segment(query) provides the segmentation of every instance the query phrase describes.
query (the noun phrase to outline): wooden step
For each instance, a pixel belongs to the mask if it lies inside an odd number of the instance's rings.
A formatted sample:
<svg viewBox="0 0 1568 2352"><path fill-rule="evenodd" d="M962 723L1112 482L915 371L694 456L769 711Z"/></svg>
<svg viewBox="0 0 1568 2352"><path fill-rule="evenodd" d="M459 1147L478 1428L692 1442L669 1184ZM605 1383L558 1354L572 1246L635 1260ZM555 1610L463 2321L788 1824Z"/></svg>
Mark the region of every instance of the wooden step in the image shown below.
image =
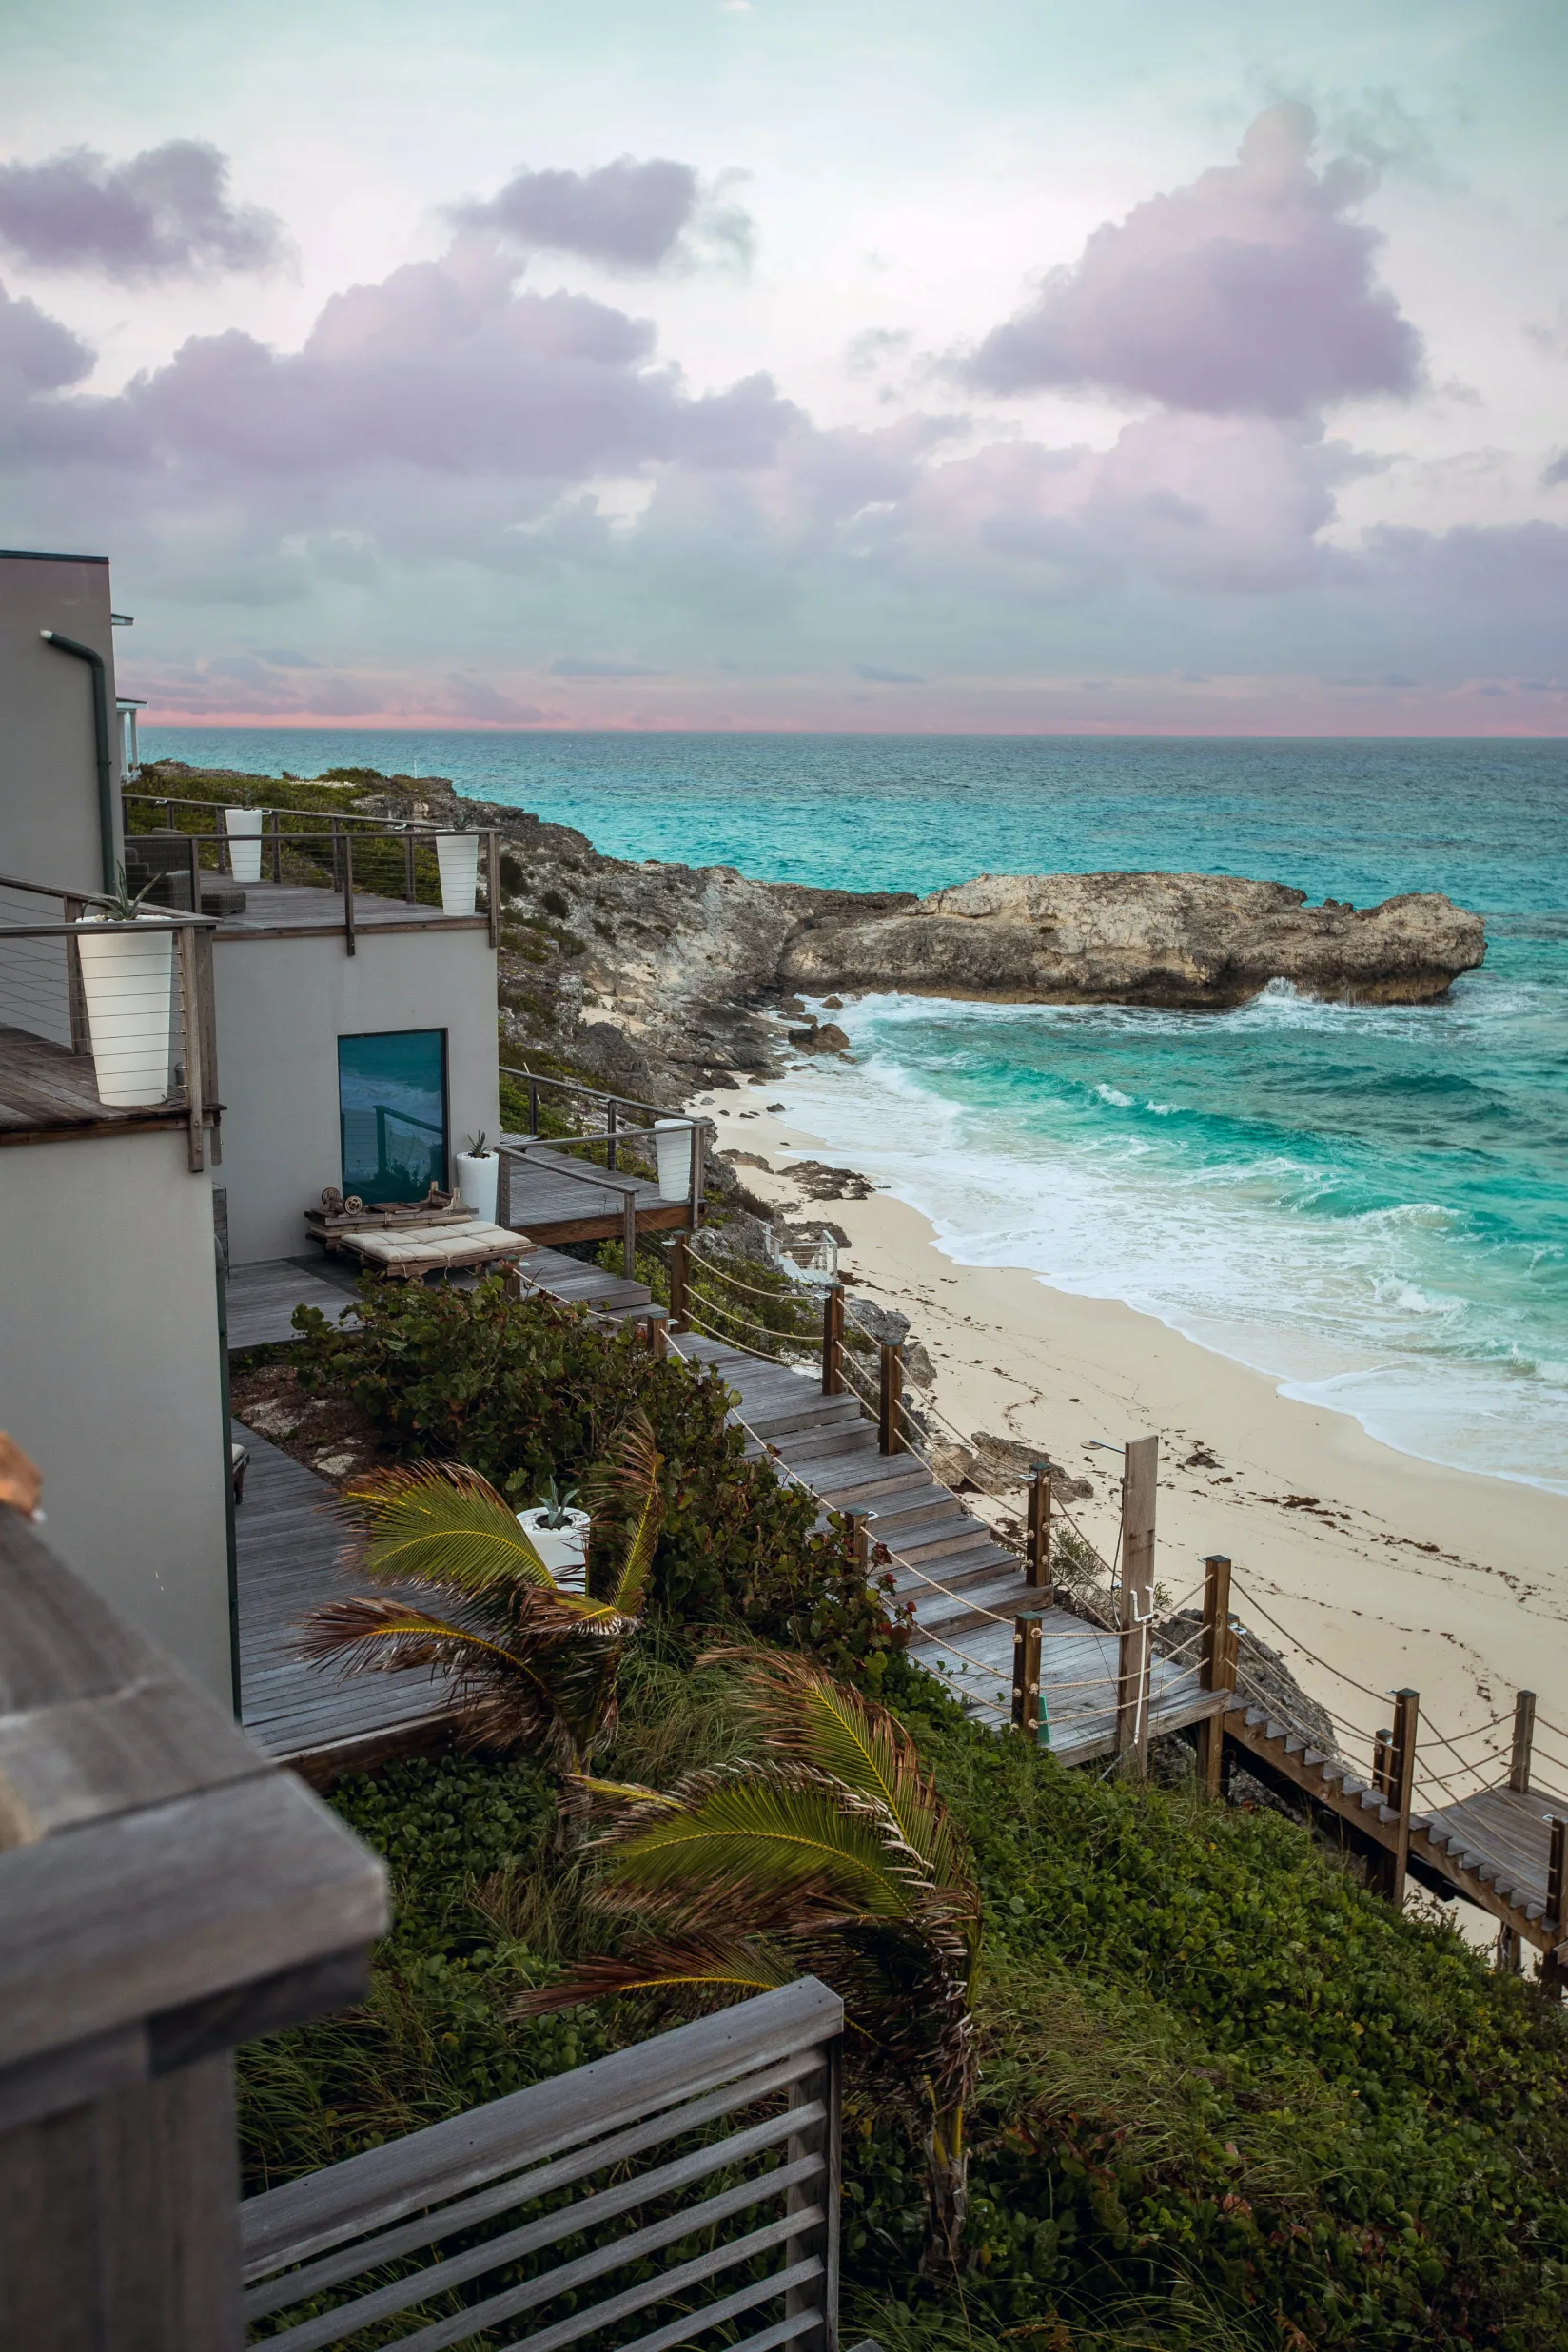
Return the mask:
<svg viewBox="0 0 1568 2352"><path fill-rule="evenodd" d="M807 1480L833 1509L855 1507L862 1501L874 1510L880 1498L896 1491L928 1485L930 1474L921 1467L911 1467L911 1458L906 1456L885 1457L873 1453L859 1460L853 1457L833 1461L823 1466L830 1475ZM800 1475L808 1475L803 1464Z"/></svg>
<svg viewBox="0 0 1568 2352"><path fill-rule="evenodd" d="M990 1530L972 1520L965 1519L913 1541L904 1540L897 1541L878 1536L876 1539L889 1541L900 1558L923 1566L935 1558L950 1558L978 1548L996 1549ZM872 1534L878 1533L873 1522Z"/></svg>
<svg viewBox="0 0 1568 2352"><path fill-rule="evenodd" d="M819 1428L825 1429L860 1421L859 1407L853 1399L830 1399L809 1393L797 1401L769 1400L763 1407L754 1407L750 1399L742 1400L746 1421L760 1435L770 1439Z"/></svg>

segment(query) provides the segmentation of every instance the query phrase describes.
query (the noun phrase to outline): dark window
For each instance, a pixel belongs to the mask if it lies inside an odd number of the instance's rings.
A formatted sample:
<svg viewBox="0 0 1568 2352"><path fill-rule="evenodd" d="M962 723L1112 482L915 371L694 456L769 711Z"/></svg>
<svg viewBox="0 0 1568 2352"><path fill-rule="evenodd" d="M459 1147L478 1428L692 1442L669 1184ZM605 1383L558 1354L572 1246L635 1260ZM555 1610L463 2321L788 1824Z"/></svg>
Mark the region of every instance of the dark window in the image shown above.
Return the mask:
<svg viewBox="0 0 1568 2352"><path fill-rule="evenodd" d="M446 1035L444 1029L348 1035L339 1039L340 1115L343 1192L370 1202L421 1199L433 1181L445 1187L447 1181Z"/></svg>

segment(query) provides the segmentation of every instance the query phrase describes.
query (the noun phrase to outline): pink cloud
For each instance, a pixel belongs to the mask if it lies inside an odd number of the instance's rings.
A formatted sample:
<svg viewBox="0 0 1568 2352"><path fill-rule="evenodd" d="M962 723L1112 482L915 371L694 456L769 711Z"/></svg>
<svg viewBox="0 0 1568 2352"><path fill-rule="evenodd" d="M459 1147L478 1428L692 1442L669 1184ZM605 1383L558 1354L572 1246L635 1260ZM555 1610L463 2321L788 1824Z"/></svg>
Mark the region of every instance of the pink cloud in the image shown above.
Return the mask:
<svg viewBox="0 0 1568 2352"><path fill-rule="evenodd" d="M459 227L494 233L523 247L573 252L613 267L651 271L681 251L686 235L696 227L741 256L749 250L752 225L740 209L705 201L697 172L690 165L668 159L637 160L626 156L586 173L568 169L520 170L490 200L467 200L448 208Z"/></svg>
<svg viewBox="0 0 1568 2352"><path fill-rule="evenodd" d="M1353 395L1413 393L1421 378L1421 339L1372 274L1379 234L1349 216L1367 190L1364 167L1342 161L1315 173L1308 162L1316 126L1308 108L1285 103L1266 109L1246 132L1237 164L1207 169L1191 186L1147 199L1121 222L1095 230L1076 265L1050 272L1033 304L987 337L964 372L980 388L1005 395L1052 387L1097 386L1200 412L1292 417Z"/></svg>
<svg viewBox="0 0 1568 2352"><path fill-rule="evenodd" d="M269 211L232 203L227 190L227 162L205 141L170 140L120 164L83 147L33 164L0 164L0 244L37 268L93 270L123 284L223 271L256 271L275 265L288 249L280 223Z"/></svg>

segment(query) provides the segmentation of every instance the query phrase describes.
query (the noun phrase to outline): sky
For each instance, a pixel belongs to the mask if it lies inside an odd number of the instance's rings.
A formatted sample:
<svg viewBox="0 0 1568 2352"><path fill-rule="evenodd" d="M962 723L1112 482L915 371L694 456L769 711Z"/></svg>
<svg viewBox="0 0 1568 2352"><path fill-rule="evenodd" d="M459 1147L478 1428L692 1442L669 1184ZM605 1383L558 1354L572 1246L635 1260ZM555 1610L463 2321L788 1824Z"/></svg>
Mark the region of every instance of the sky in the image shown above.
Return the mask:
<svg viewBox="0 0 1568 2352"><path fill-rule="evenodd" d="M1568 734L1568 11L1550 0L346 0L238 12L183 1L9 0L0 41L0 539L111 557L123 686L166 723L1523 736Z"/></svg>

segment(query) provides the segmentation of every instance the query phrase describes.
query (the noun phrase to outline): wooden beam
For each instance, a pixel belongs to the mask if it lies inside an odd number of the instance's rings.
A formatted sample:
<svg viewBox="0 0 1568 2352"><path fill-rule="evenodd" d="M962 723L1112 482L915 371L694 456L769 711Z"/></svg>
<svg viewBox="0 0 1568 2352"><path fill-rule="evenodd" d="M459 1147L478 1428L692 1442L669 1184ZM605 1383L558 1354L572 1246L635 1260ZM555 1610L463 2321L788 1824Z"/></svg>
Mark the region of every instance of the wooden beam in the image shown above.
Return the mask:
<svg viewBox="0 0 1568 2352"><path fill-rule="evenodd" d="M892 1456L905 1450L902 1425L903 1355L901 1345L883 1343L880 1349L878 1412L879 1435L879 1452L884 1456Z"/></svg>
<svg viewBox="0 0 1568 2352"><path fill-rule="evenodd" d="M1209 1694L1235 1690L1235 1663L1230 1638L1231 1563L1228 1557L1216 1555L1205 1558L1203 1630L1199 1662L1200 1688ZM1204 1718L1197 1730L1198 1785L1206 1795L1217 1800L1222 1791L1224 1757L1224 1710Z"/></svg>
<svg viewBox="0 0 1568 2352"><path fill-rule="evenodd" d="M1557 1815L1551 1817L1546 1905L1543 1922L1547 1942L1540 1973L1543 1987L1560 1997L1568 1970L1563 1950L1564 1936L1568 1934L1568 1821Z"/></svg>
<svg viewBox="0 0 1568 2352"><path fill-rule="evenodd" d="M689 1330L689 1308L690 1245L685 1233L677 1233L671 1247L669 1263L670 1268L670 1303L672 1327L677 1334Z"/></svg>
<svg viewBox="0 0 1568 2352"><path fill-rule="evenodd" d="M1029 1469L1027 1526L1026 1579L1029 1587L1049 1602L1052 1588L1051 1545L1051 1490L1049 1464L1036 1463Z"/></svg>
<svg viewBox="0 0 1568 2352"><path fill-rule="evenodd" d="M1537 1695L1532 1691L1520 1690L1517 1695L1516 1702L1510 1771L1508 1785L1511 1791L1522 1794L1529 1794L1537 1699Z"/></svg>
<svg viewBox="0 0 1568 2352"><path fill-rule="evenodd" d="M1012 1722L1015 1729L1033 1742L1039 1743L1041 1729L1042 1630L1040 1615L1029 1612L1015 1617L1012 1674Z"/></svg>
<svg viewBox="0 0 1568 2352"><path fill-rule="evenodd" d="M1114 1753L1125 1768L1141 1778L1147 1771L1148 1734L1148 1694L1159 1439L1151 1437L1130 1441L1126 1448L1122 1494L1122 1555L1120 1598L1120 1650Z"/></svg>
<svg viewBox="0 0 1568 2352"><path fill-rule="evenodd" d="M1385 1797L1396 1817L1392 1841L1377 1871L1380 1891L1396 1909L1402 1906L1408 1865L1416 1743L1419 1728L1419 1694L1404 1688L1395 1695L1395 1719L1389 1751Z"/></svg>
<svg viewBox="0 0 1568 2352"><path fill-rule="evenodd" d="M821 1390L824 1395L837 1395L843 1392L842 1356L844 1321L844 1301L842 1285L835 1281L824 1291L821 1360Z"/></svg>

